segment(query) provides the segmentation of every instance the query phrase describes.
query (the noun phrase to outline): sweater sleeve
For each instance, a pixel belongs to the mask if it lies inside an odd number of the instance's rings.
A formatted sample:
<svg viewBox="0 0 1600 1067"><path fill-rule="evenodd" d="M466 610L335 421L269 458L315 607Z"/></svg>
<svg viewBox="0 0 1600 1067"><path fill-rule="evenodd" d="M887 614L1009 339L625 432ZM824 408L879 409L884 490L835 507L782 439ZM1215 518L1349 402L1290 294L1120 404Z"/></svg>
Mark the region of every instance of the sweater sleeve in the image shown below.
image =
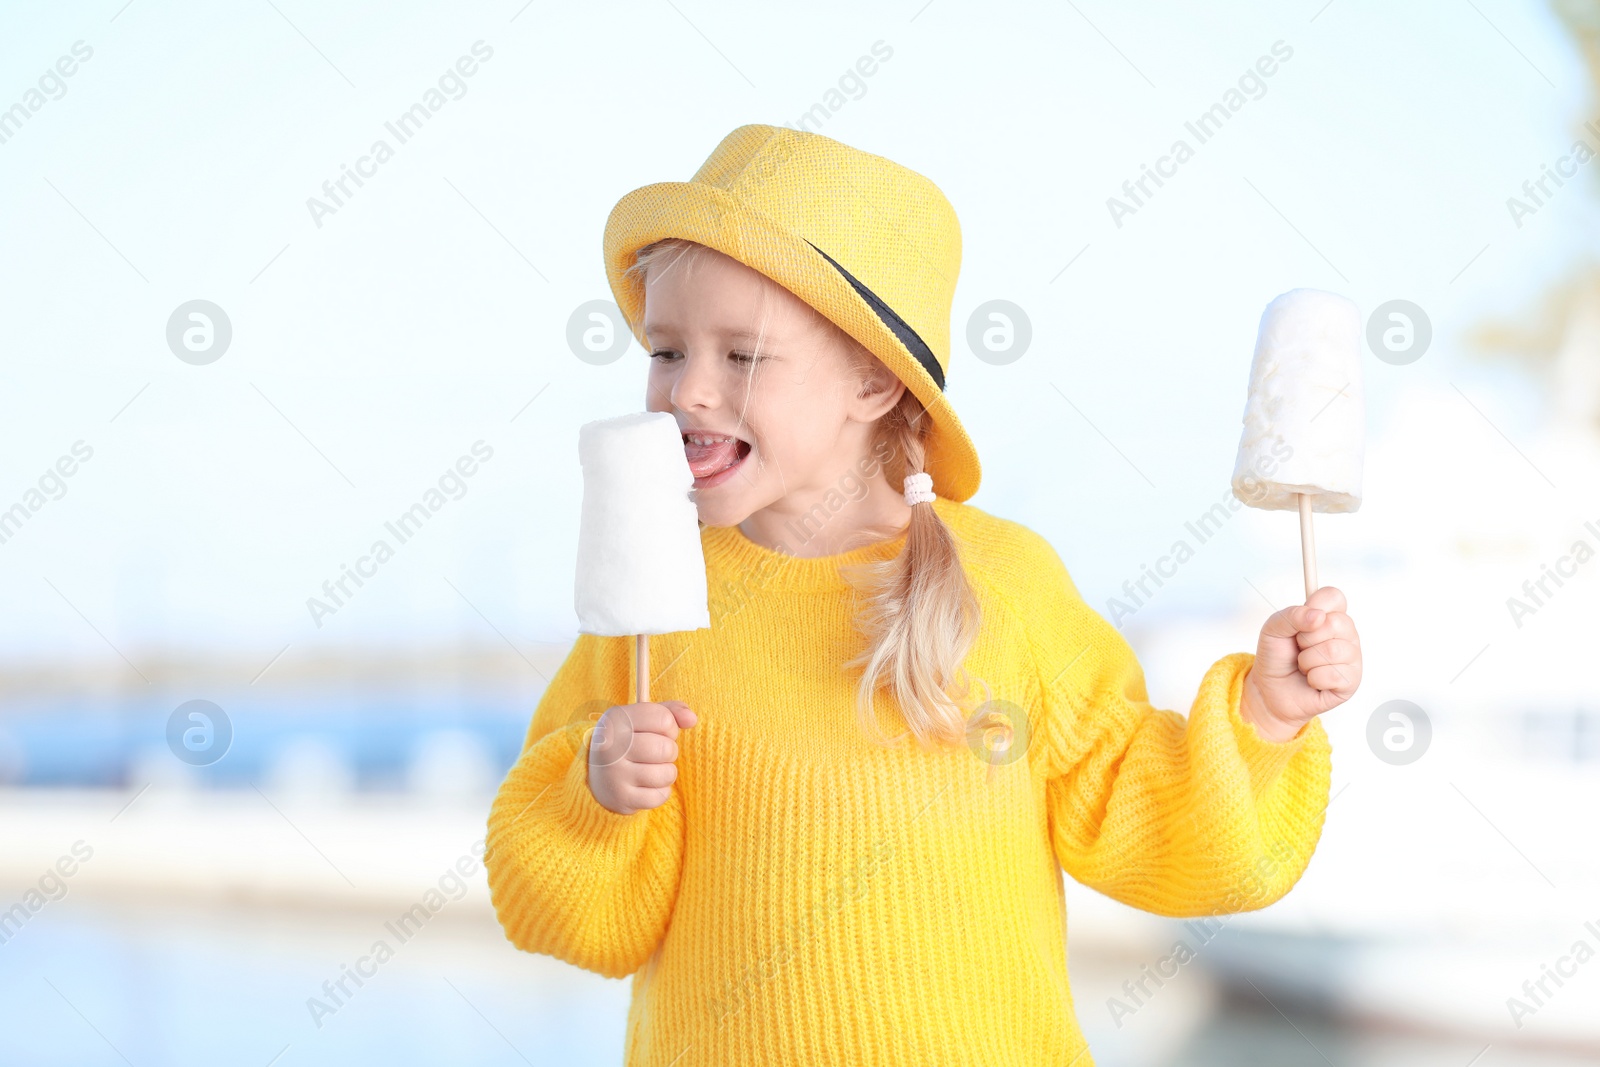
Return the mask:
<svg viewBox="0 0 1600 1067"><path fill-rule="evenodd" d="M600 805L588 789L588 740L598 715L610 706L629 703L632 637L603 637L581 633L539 701L521 754L499 789L489 813L485 861L493 908L509 940L523 950L547 954L608 977L631 975L648 960L665 933L677 892L683 849L682 806L677 783L662 806L622 816Z"/></svg>
<svg viewBox="0 0 1600 1067"><path fill-rule="evenodd" d="M1331 747L1321 722L1314 719L1286 742L1265 741L1239 713L1243 681L1255 658L1249 653L1227 654L1207 669L1187 718L1149 704L1142 670L1124 637L1080 598L1055 550L1046 541L1038 571L1045 588L1040 613L1031 629L1040 689L1051 840L1059 862L1076 880L1131 906L1167 916L1189 917L1259 910L1284 896L1302 875L1320 838L1331 778Z"/></svg>

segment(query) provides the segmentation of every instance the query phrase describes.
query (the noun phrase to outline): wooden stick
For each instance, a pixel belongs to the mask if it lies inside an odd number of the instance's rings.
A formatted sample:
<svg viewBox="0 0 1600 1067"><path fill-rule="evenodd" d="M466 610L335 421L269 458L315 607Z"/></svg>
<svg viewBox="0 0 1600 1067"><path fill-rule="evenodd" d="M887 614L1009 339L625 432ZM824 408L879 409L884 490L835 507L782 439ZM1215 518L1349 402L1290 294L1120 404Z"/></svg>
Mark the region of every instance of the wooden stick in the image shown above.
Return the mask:
<svg viewBox="0 0 1600 1067"><path fill-rule="evenodd" d="M1311 496L1305 493L1297 493L1300 524L1305 590L1307 600L1318 587L1317 571L1312 519Z"/></svg>
<svg viewBox="0 0 1600 1067"><path fill-rule="evenodd" d="M649 668L648 664L649 656L648 635L640 634L636 636L636 702L643 703L649 701Z"/></svg>

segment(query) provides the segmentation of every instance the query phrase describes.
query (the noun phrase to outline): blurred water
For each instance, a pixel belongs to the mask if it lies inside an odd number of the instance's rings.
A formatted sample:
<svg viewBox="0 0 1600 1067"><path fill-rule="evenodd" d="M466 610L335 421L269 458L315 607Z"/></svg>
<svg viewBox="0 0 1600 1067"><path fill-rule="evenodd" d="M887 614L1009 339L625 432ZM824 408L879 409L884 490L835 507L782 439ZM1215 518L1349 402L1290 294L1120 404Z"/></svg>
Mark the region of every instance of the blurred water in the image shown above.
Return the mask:
<svg viewBox="0 0 1600 1067"><path fill-rule="evenodd" d="M150 779L141 758L200 786L237 786L279 775L314 774L316 766L297 773L296 766L321 760L327 779L347 778L354 789L397 789L426 784L461 772L498 781L515 760L525 736L533 704L526 696L497 691L480 692L453 680L390 690L322 685L268 690L241 689L203 695L225 711L234 735L224 758L186 774L168 752L166 734L168 716L196 693L154 687L92 698L79 694L8 698L0 722L0 782L32 786L140 786ZM441 767L437 761L448 756L453 766Z"/></svg>
<svg viewBox="0 0 1600 1067"><path fill-rule="evenodd" d="M387 1064L393 1067L442 1063L563 1065L620 1062L628 981L605 979L551 959L518 952L504 941L477 886L472 895L444 910L396 952L317 1025L306 1003L313 996L333 1004L322 986L382 939L395 943L382 913L197 907L160 899L112 905L68 898L46 910L0 950L0 1063L71 1067L124 1063L181 1067ZM1207 991L1208 1014L1175 1050L1150 1054L1165 1043L1114 1033L1098 1014L1080 1005L1080 1016L1100 1067L1235 1067L1240 1064L1311 1067L1577 1067L1595 1058L1504 1047L1422 1033L1368 1031L1325 1018L1266 983L1274 998L1251 986L1210 991L1217 977L1198 969L1189 980ZM1119 968L1090 954L1074 953L1073 984L1091 985Z"/></svg>
<svg viewBox="0 0 1600 1067"><path fill-rule="evenodd" d="M124 1063L170 1067L214 1067L219 1064L292 1065L371 1063L565 1064L620 1061L628 985L513 950L483 908L454 915L444 911L404 944L385 929L386 916L369 912L323 913L197 908L159 901L112 907L68 900L39 916L0 950L5 997L0 998L0 1063L71 1067ZM394 945L393 955L337 1005L322 986L367 953L379 937ZM334 1009L316 1021L306 1002L314 996Z"/></svg>

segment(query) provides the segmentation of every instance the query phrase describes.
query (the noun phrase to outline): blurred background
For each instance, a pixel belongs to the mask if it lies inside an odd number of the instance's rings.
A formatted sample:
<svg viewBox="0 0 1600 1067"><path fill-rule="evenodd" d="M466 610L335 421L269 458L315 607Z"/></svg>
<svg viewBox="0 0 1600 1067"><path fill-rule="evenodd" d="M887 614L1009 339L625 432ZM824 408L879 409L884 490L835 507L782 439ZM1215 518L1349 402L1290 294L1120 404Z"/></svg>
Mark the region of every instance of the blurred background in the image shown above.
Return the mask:
<svg viewBox="0 0 1600 1067"><path fill-rule="evenodd" d="M1257 321L1272 296L1305 285L1348 294L1368 321L1366 498L1357 514L1318 516L1321 578L1348 593L1368 672L1357 697L1323 719L1334 742L1334 792L1317 856L1286 899L1205 932L1127 908L1068 881L1070 968L1079 1018L1101 1065L1550 1065L1600 1062L1600 686L1594 679L1600 575L1600 277L1594 259L1600 143L1600 3L1589 0L1175 4L811 4L785 11L685 0L570 8L521 1L327 6L289 0L218 4L6 4L0 41L0 561L0 1028L0 1062L26 1065L619 1062L628 985L512 949L493 920L479 858L488 803L572 637L581 422L642 408L646 355L617 325L599 254L605 215L633 187L689 177L724 134L749 121L811 129L910 166L942 187L964 226L949 392L985 462L977 506L1047 535L1087 600L1128 634L1159 706L1186 710L1207 664L1253 643L1266 614L1302 596L1294 514L1240 509L1198 547L1185 527L1228 493ZM1197 551L1150 597L1123 592L1183 538ZM1181 141L1191 150L1161 185L1125 191ZM432 917L403 942L388 925L420 902ZM382 939L394 955L347 977Z"/></svg>

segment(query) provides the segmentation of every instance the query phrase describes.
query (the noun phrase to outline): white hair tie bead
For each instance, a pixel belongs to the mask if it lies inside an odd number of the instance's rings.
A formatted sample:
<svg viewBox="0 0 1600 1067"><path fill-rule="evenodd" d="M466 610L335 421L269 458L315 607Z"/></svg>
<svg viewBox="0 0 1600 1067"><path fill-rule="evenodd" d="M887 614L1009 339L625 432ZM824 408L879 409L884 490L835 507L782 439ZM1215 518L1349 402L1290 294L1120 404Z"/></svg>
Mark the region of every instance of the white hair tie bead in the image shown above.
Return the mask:
<svg viewBox="0 0 1600 1067"><path fill-rule="evenodd" d="M933 491L931 474L927 472L920 472L907 476L904 480L904 490L905 500L908 505L914 505L923 502L933 502L936 495Z"/></svg>

